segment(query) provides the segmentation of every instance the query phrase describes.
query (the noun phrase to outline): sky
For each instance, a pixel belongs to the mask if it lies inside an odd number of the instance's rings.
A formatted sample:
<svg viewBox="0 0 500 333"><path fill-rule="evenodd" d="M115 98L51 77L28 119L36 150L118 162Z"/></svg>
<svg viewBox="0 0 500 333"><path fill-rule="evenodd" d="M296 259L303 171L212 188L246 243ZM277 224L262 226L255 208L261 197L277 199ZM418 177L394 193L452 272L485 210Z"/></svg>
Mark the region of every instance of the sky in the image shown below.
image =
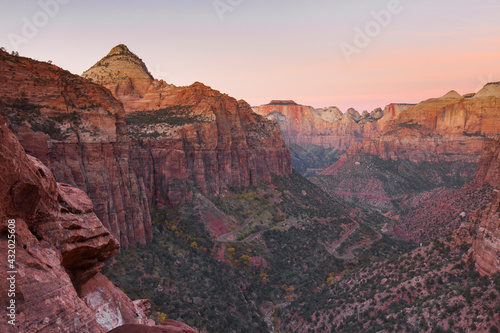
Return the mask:
<svg viewBox="0 0 500 333"><path fill-rule="evenodd" d="M76 74L81 74L109 52L114 45L125 44L145 62L154 77L182 87L198 81L238 99L243 99L255 106L265 104L274 99L291 99L300 104L318 107L337 106L344 112L350 107L368 111L393 103L415 103L429 98L441 96L453 89L462 94L476 92L486 83L500 81L500 0L221 0L0 0L0 45L21 55L44 61L50 60L55 64Z"/></svg>

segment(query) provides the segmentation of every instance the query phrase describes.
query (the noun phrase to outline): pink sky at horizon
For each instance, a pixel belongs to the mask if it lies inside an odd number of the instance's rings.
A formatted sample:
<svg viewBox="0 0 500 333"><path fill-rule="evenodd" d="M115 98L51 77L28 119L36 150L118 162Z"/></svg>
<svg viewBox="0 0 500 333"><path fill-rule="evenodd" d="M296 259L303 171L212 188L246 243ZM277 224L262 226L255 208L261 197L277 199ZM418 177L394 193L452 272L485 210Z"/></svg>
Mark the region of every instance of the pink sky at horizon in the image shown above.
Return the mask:
<svg viewBox="0 0 500 333"><path fill-rule="evenodd" d="M500 80L500 4L494 0L479 0L474 2L466 0L361 0L355 3L339 0L312 0L308 2L293 0L231 0L170 0L122 1L19 0L0 3L0 45L10 51L17 49L21 55L41 60L51 60L55 64L76 74L80 74L106 55L113 46L124 43L143 60L155 77L177 85L187 85L198 81L238 99L244 99L252 105L265 104L274 99L291 99L300 104L318 107L337 106L344 112L351 106L359 111L376 109L393 102L416 103L429 98L441 96L454 89L461 94L476 92L486 83ZM378 24L378 29L348 62L340 46L347 44L356 47L357 29L364 30ZM41 3L56 3L52 14L33 36L25 37L22 31L26 21L33 23L36 16L42 17L45 10ZM389 13L388 20L381 24L374 19L374 13ZM14 35L24 38L24 42L16 44L11 41ZM388 12L394 2L398 2L397 13ZM226 11L217 11L216 6L222 3Z"/></svg>

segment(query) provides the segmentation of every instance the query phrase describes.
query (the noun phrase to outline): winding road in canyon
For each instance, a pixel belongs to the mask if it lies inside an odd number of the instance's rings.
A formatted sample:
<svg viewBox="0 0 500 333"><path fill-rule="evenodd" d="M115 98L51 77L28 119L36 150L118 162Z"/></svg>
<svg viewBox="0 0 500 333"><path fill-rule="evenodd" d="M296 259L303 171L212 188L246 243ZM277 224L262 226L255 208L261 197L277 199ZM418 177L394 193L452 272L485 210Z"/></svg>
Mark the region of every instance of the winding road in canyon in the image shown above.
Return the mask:
<svg viewBox="0 0 500 333"><path fill-rule="evenodd" d="M371 244L381 239L382 238L382 234L378 233L380 232L375 231L377 235L376 238L372 239L364 240L358 243L351 246L346 250L346 254L341 256L336 255L335 252L331 252L337 259L346 260L351 260L355 258L353 251L363 246L366 246Z"/></svg>
<svg viewBox="0 0 500 333"><path fill-rule="evenodd" d="M260 231L251 235L245 239L241 241L236 240L239 235L241 231L245 229L255 217L263 211L263 209L257 211L247 218L243 224L243 225L238 228L237 229L219 236L217 239L218 242L246 242L254 239L256 234L260 234L264 231Z"/></svg>

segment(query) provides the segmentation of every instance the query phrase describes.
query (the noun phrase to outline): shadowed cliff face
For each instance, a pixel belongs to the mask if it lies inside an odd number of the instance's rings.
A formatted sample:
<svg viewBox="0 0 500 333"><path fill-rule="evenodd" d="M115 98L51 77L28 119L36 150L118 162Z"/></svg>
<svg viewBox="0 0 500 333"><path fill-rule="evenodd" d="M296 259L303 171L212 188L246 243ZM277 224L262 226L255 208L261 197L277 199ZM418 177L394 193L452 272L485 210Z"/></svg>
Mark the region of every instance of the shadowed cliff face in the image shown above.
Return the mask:
<svg viewBox="0 0 500 333"><path fill-rule="evenodd" d="M4 102L6 112L20 141L25 149L48 165L58 180L78 187L87 192L94 203L96 214L124 248L135 242L144 243L152 239L149 204L174 205L191 201L193 190L212 195L222 195L231 187L249 186L260 181L271 181L271 174L286 175L292 173L289 152L282 140L279 128L275 123L253 113L247 103L232 98L199 83L186 87L176 87L151 78L144 64L124 46L118 46L94 67L100 74L91 78L114 78L109 82L98 82L112 89L123 105L104 87L48 64L10 55L2 51L0 59L0 100ZM130 89L122 88L124 80L134 86ZM141 111L132 112L131 105L138 105Z"/></svg>
<svg viewBox="0 0 500 333"><path fill-rule="evenodd" d="M482 182L490 184L494 188L492 201L485 207L477 211L466 225L475 237L473 239L473 244L469 254L470 259L475 261L476 267L481 274L486 274L490 275L496 272L500 272L500 139L490 143L485 150L480 161L478 171L475 178L475 182Z"/></svg>
<svg viewBox="0 0 500 333"><path fill-rule="evenodd" d="M2 320L0 327L1 332L54 332L60 329L83 332L106 332L96 318L96 312L84 301L85 295L80 292L83 286L94 280L99 272L104 260L112 257L118 248L118 242L101 223L93 211L92 203L83 191L68 185L56 182L49 169L38 160L26 154L13 133L8 129L6 119L0 115L0 198L0 228L2 253L7 253L7 220L15 219L16 258L15 262L16 278L16 326L8 325L6 320ZM104 278L108 285L99 284L115 299L133 304L128 298ZM3 307L8 302L7 293L2 293L1 298ZM3 281L7 278L5 269L0 274Z"/></svg>

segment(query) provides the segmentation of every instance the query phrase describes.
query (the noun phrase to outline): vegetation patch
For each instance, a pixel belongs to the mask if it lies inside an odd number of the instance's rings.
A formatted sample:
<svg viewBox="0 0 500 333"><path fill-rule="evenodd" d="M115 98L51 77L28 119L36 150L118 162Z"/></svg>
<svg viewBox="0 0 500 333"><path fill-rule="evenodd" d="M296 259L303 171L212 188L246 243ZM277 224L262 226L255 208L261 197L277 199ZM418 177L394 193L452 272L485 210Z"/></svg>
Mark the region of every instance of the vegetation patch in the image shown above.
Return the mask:
<svg viewBox="0 0 500 333"><path fill-rule="evenodd" d="M176 106L174 107L169 107L156 110L134 112L126 115L126 121L128 125L135 125L140 126L156 124L167 124L173 126L181 126L198 123L203 123L203 118L199 115L192 115L191 113L192 107L186 106Z"/></svg>

